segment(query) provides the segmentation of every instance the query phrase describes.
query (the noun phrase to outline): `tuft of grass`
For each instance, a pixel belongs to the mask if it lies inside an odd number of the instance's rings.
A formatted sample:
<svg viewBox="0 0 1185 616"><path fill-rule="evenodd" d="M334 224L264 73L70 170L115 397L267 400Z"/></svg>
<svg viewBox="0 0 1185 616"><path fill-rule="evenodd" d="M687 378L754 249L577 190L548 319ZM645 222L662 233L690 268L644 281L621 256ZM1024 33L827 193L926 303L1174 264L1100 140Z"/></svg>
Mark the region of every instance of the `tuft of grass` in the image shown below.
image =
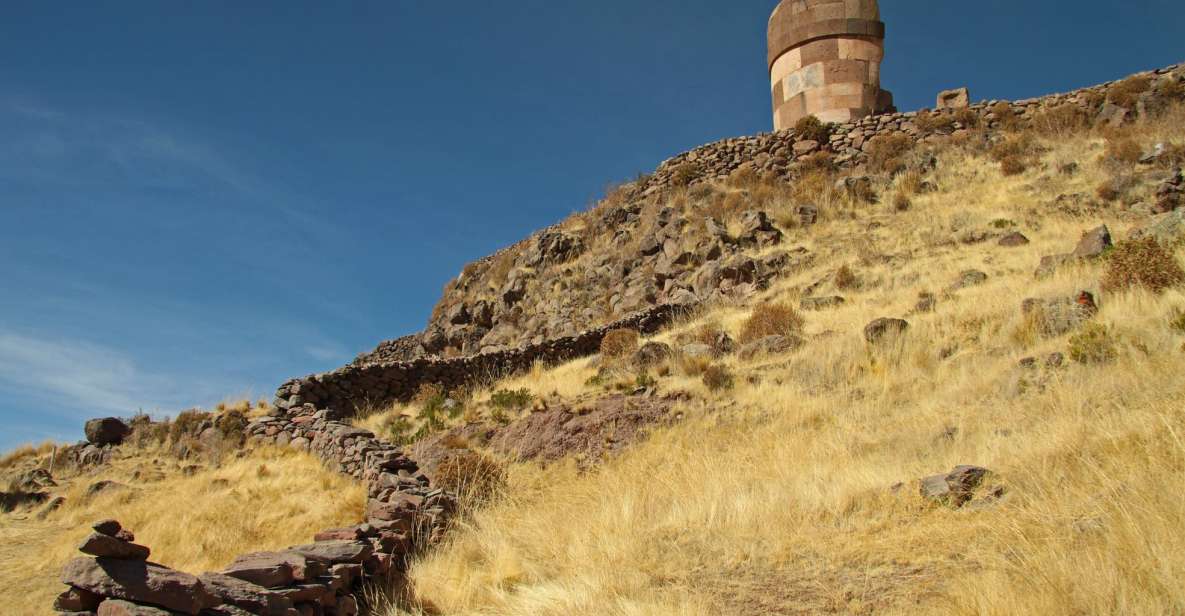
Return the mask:
<svg viewBox="0 0 1185 616"><path fill-rule="evenodd" d="M1172 251L1164 247L1153 237L1122 242L1109 252L1105 269L1102 279L1102 288L1108 292L1116 292L1134 288L1142 288L1157 293L1162 293L1170 288L1178 286L1185 282L1185 273Z"/></svg>
<svg viewBox="0 0 1185 616"><path fill-rule="evenodd" d="M914 149L915 143L909 136L901 134L875 136L868 144L867 152L868 167L871 172L894 175L905 170L907 166L905 160L906 155Z"/></svg>
<svg viewBox="0 0 1185 616"><path fill-rule="evenodd" d="M733 375L729 369L722 365L711 365L704 370L702 376L702 383L709 391L716 392L734 389L733 388L735 384Z"/></svg>
<svg viewBox="0 0 1185 616"><path fill-rule="evenodd" d="M1088 364L1098 364L1114 362L1117 358L1119 353L1116 337L1112 329L1099 323L1088 323L1077 333L1069 338L1069 354L1071 359L1079 363Z"/></svg>
<svg viewBox="0 0 1185 616"><path fill-rule="evenodd" d="M836 272L834 278L834 284L837 289L844 290L853 290L858 288L860 284L859 278L848 264L844 264Z"/></svg>
<svg viewBox="0 0 1185 616"><path fill-rule="evenodd" d="M1130 109L1134 109L1141 95L1149 90L1151 86L1151 79L1146 76L1132 76L1115 84L1108 89L1107 100L1116 105Z"/></svg>
<svg viewBox="0 0 1185 616"><path fill-rule="evenodd" d="M801 315L789 304L779 303L764 303L755 307L742 326L739 337L740 343L749 343L769 336L778 335L785 336L801 334L805 322Z"/></svg>
<svg viewBox="0 0 1185 616"><path fill-rule="evenodd" d="M616 329L606 333L602 340L599 351L604 359L614 361L628 359L637 351L639 342L639 333L632 329Z"/></svg>

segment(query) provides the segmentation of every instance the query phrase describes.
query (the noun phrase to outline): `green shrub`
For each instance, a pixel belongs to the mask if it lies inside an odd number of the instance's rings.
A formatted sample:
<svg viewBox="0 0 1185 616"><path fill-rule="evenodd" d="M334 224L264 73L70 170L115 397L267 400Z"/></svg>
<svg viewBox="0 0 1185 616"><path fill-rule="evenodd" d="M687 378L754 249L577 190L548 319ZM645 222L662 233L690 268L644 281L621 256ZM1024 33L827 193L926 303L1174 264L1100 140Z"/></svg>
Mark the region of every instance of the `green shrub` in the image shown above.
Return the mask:
<svg viewBox="0 0 1185 616"><path fill-rule="evenodd" d="M1112 331L1106 326L1096 323L1089 323L1078 333L1072 336L1069 341L1070 346L1069 351L1071 359L1080 363L1087 364L1108 363L1114 361L1118 356L1118 344Z"/></svg>
<svg viewBox="0 0 1185 616"><path fill-rule="evenodd" d="M382 431L390 442L396 445L403 446L411 444L414 440L413 435L414 427L410 421L402 415L386 420L382 426Z"/></svg>
<svg viewBox="0 0 1185 616"><path fill-rule="evenodd" d="M1107 254L1107 262L1102 281L1103 291L1114 292L1136 287L1141 287L1158 294L1169 288L1180 285L1185 281L1185 274L1172 251L1164 247L1154 238L1150 237L1121 243Z"/></svg>
<svg viewBox="0 0 1185 616"><path fill-rule="evenodd" d="M713 365L708 367L703 371L702 382L709 390L714 392L724 390L732 389L734 385L734 379L732 374L726 367L719 365Z"/></svg>
<svg viewBox="0 0 1185 616"><path fill-rule="evenodd" d="M520 411L526 408L532 401L534 397L530 390L523 388L524 389L513 390L501 389L491 394L490 405L496 409L507 411Z"/></svg>
<svg viewBox="0 0 1185 616"><path fill-rule="evenodd" d="M794 134L801 140L810 140L815 141L821 144L827 144L830 137L830 127L813 115L809 115L801 118L797 121L794 127Z"/></svg>

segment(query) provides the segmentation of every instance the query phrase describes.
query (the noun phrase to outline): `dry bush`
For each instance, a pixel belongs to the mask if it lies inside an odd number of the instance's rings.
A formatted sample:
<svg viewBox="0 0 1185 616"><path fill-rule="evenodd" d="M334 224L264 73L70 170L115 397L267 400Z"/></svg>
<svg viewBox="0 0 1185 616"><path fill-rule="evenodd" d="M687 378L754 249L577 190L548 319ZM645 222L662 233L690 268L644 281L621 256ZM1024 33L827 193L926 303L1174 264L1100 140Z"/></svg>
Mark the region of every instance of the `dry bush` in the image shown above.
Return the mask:
<svg viewBox="0 0 1185 616"><path fill-rule="evenodd" d="M702 173L698 165L688 162L680 164L672 170L670 182L673 186L680 187L687 187L693 182L701 177Z"/></svg>
<svg viewBox="0 0 1185 616"><path fill-rule="evenodd" d="M844 290L852 290L858 288L860 283L858 278L850 266L845 264L838 269L834 277L834 284L837 289Z"/></svg>
<svg viewBox="0 0 1185 616"><path fill-rule="evenodd" d="M1151 83L1151 79L1146 76L1133 76L1125 79L1116 84L1112 85L1108 90L1107 95L1107 100L1116 105L1133 110L1141 94L1149 90Z"/></svg>
<svg viewBox="0 0 1185 616"><path fill-rule="evenodd" d="M1157 86L1156 91L1157 95L1170 101L1178 101L1185 100L1185 83L1174 78L1161 80Z"/></svg>
<svg viewBox="0 0 1185 616"><path fill-rule="evenodd" d="M867 153L869 170L874 173L885 173L893 175L905 170L906 166L904 158L915 146L914 140L907 135L900 133L889 135L883 135L875 137L868 143Z"/></svg>
<svg viewBox="0 0 1185 616"><path fill-rule="evenodd" d="M936 111L923 111L916 116L913 121L920 131L925 132L950 132L954 130L954 126L956 119L953 115Z"/></svg>
<svg viewBox="0 0 1185 616"><path fill-rule="evenodd" d="M751 188L761 181L761 177L752 165L745 164L739 167L731 172L726 181L726 185L736 188Z"/></svg>
<svg viewBox="0 0 1185 616"><path fill-rule="evenodd" d="M980 123L980 116L975 110L968 108L963 108L956 110L953 117L955 121L962 125L963 129L972 129L978 127Z"/></svg>
<svg viewBox="0 0 1185 616"><path fill-rule="evenodd" d="M833 155L829 152L821 151L799 158L794 165L799 173L834 172L837 168Z"/></svg>
<svg viewBox="0 0 1185 616"><path fill-rule="evenodd" d="M1175 309L1169 323L1170 328L1178 333L1185 334L1185 310L1180 309Z"/></svg>
<svg viewBox="0 0 1185 616"><path fill-rule="evenodd" d="M1069 354L1071 359L1079 363L1089 364L1108 363L1114 361L1118 356L1118 341L1110 328L1098 323L1088 323L1081 331L1070 337L1069 342Z"/></svg>
<svg viewBox="0 0 1185 616"><path fill-rule="evenodd" d="M916 170L911 170L904 173L899 177L896 185L899 192L907 196L919 194L923 191L924 181L922 173Z"/></svg>
<svg viewBox="0 0 1185 616"><path fill-rule="evenodd" d="M701 356L690 356L679 354L677 363L680 371L683 375L690 377L701 376L712 364L712 358Z"/></svg>
<svg viewBox="0 0 1185 616"><path fill-rule="evenodd" d="M733 345L731 337L722 328L718 322L710 321L702 324L692 331L689 340L693 343L706 345L711 347L713 353L717 355L723 355L733 352Z"/></svg>
<svg viewBox="0 0 1185 616"><path fill-rule="evenodd" d="M794 126L794 134L801 140L811 140L823 144L827 144L830 136L830 127L813 115L809 115L799 119Z"/></svg>
<svg viewBox="0 0 1185 616"><path fill-rule="evenodd" d="M1143 150L1134 139L1113 132L1106 136L1103 157L1106 162L1123 165L1135 165L1143 155Z"/></svg>
<svg viewBox="0 0 1185 616"><path fill-rule="evenodd" d="M1001 173L1005 176L1015 176L1023 173L1029 168L1024 158L1016 156L1009 156L1004 158L1000 162Z"/></svg>
<svg viewBox="0 0 1185 616"><path fill-rule="evenodd" d="M892 203L894 210L898 212L905 212L912 208L912 202L906 194L899 192L894 197Z"/></svg>
<svg viewBox="0 0 1185 616"><path fill-rule="evenodd" d="M995 143L990 150L990 155L993 160L1000 162L1007 158L1027 158L1040 154L1040 147L1032 135L1027 132L1009 135Z"/></svg>
<svg viewBox="0 0 1185 616"><path fill-rule="evenodd" d="M182 412L173 419L170 429L170 440L174 443L179 443L188 438L194 438L198 437L203 426L213 418L210 413L194 409Z"/></svg>
<svg viewBox="0 0 1185 616"><path fill-rule="evenodd" d="M1115 292L1137 287L1147 289L1155 293L1160 293L1185 282L1185 274L1172 251L1164 247L1153 237L1121 242L1107 256L1107 263L1102 279L1102 287L1104 291Z"/></svg>
<svg viewBox="0 0 1185 616"><path fill-rule="evenodd" d="M1009 103L1001 101L991 108L991 113L1001 129L1008 131L1014 131L1021 128L1021 120Z"/></svg>
<svg viewBox="0 0 1185 616"><path fill-rule="evenodd" d="M600 351L603 358L610 360L620 360L630 357L637 351L639 342L639 334L635 329L614 329L606 333L601 342Z"/></svg>
<svg viewBox="0 0 1185 616"><path fill-rule="evenodd" d="M422 383L412 397L411 404L418 406L423 406L428 404L435 400L444 398L445 394L443 385L436 383Z"/></svg>
<svg viewBox="0 0 1185 616"><path fill-rule="evenodd" d="M734 377L727 367L720 365L711 365L703 371L702 377L702 381L705 387L710 391L714 392L733 389L734 385Z"/></svg>
<svg viewBox="0 0 1185 616"><path fill-rule="evenodd" d="M463 509L470 509L486 503L506 487L507 470L505 466L492 458L473 451L464 450L451 453L438 466L433 476L434 486L448 490L460 498Z"/></svg>
<svg viewBox="0 0 1185 616"><path fill-rule="evenodd" d="M740 343L749 343L770 336L776 335L787 336L800 334L804 325L804 319L794 308L787 304L779 303L764 303L755 307L748 318L743 323L739 337Z"/></svg>
<svg viewBox="0 0 1185 616"><path fill-rule="evenodd" d="M1116 187L1115 183L1110 178L1097 185L1095 193L1098 198L1106 202L1113 202L1118 200L1122 195Z"/></svg>
<svg viewBox="0 0 1185 616"><path fill-rule="evenodd" d="M1035 114L1032 120L1031 127L1039 134L1050 136L1062 136L1083 130L1087 127L1089 119L1081 108L1073 104L1066 103L1053 107L1047 107L1042 109Z"/></svg>

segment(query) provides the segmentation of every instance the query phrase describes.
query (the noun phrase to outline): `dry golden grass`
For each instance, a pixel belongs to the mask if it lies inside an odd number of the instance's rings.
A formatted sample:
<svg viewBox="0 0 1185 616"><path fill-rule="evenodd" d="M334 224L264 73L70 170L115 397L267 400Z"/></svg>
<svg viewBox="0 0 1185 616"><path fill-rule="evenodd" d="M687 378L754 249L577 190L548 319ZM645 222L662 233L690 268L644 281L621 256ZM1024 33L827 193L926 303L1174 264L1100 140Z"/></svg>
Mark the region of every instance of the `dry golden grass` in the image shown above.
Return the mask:
<svg viewBox="0 0 1185 616"><path fill-rule="evenodd" d="M58 479L61 486L52 491L67 498L63 507L43 520L30 513L0 514L0 603L4 614L45 614L62 587L57 577L62 566L75 555L92 522L113 517L136 534L137 542L152 548L152 561L193 573L219 569L242 553L308 543L317 530L356 523L362 518L366 489L360 484L325 469L315 457L290 450L258 449L215 468L204 468L188 475L180 470L192 463L175 461L162 451L124 449L122 458L90 474ZM99 480L112 480L131 487L86 497L86 488Z"/></svg>
<svg viewBox="0 0 1185 616"><path fill-rule="evenodd" d="M1048 141L1026 170L1006 178L990 160L956 150L944 152L931 180L938 190L915 196L909 212L867 210L861 219L834 218L792 239L816 253L816 267L781 281L750 303L790 301L837 264L861 259L861 284L839 308L812 314L803 334L812 341L796 353L744 362L729 357L723 363L739 377L729 395L709 396L698 378L677 373L659 380L659 389L691 391L684 420L589 473L570 467L511 466L505 497L468 519L447 545L412 568L419 599L444 614L576 615L581 614L1161 614L1185 612L1185 505L1178 496L1185 487L1185 373L1181 369L1185 336L1170 325L1185 305L1180 286L1156 295L1140 289L1101 294L1102 263L1071 265L1038 282L1031 273L1042 255L1068 252L1081 231L1105 222L1122 239L1133 221L1121 209L1063 212L1051 204L1059 194L1087 193L1110 173L1101 162L1102 138L1081 134ZM1027 371L1016 364L1023 357L1067 351L1071 334L1054 338L1035 336L1019 309L1026 296L1071 296L1083 288L1101 297L1097 321L1115 335L1115 361ZM979 464L995 470L1008 491L1001 501L985 508L958 511L927 505L917 494L915 480L958 464ZM577 395L591 370L584 360L496 385ZM905 316L913 326L896 347L870 350L859 335L866 322L880 316ZM992 230L996 221L1011 221L1033 241L1017 249L959 242L969 230ZM947 288L967 268L985 271L987 283L941 296L932 313L909 315L920 291ZM750 313L745 304L711 308L702 317L736 336ZM1181 140L1183 122L1136 127L1131 138ZM693 321L657 337L666 341L698 327ZM1076 175L1059 174L1056 168L1072 160L1081 166Z"/></svg>

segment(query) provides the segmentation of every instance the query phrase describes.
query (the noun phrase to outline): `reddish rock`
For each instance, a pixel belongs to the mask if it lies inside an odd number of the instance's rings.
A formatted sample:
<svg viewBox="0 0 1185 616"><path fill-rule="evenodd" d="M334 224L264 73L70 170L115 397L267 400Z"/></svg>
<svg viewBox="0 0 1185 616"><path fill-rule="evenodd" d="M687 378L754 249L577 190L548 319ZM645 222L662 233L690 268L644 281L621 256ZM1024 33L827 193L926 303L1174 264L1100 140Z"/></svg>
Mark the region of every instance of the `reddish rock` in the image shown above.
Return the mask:
<svg viewBox="0 0 1185 616"><path fill-rule="evenodd" d="M174 616L175 612L150 606L141 605L127 601L118 599L108 599L98 606L97 616Z"/></svg>
<svg viewBox="0 0 1185 616"><path fill-rule="evenodd" d="M864 330L864 336L866 341L870 344L876 344L889 337L903 334L909 328L909 323L901 319L887 318L879 318L869 323Z"/></svg>
<svg viewBox="0 0 1185 616"><path fill-rule="evenodd" d="M310 580L325 573L324 565L299 554L288 552L260 552L240 556L222 573L226 575L267 588L277 588L290 585L294 582Z"/></svg>
<svg viewBox="0 0 1185 616"><path fill-rule="evenodd" d="M96 532L88 536L78 548L81 552L98 557L103 557L115 559L142 560L147 560L150 554L150 549L145 546L127 542L112 536Z"/></svg>
<svg viewBox="0 0 1185 616"><path fill-rule="evenodd" d="M1017 247L1029 244L1030 240L1026 236L1019 232L1011 232L1003 237L998 241L998 245L1004 247Z"/></svg>
<svg viewBox="0 0 1185 616"><path fill-rule="evenodd" d="M76 558L66 565L61 578L63 583L106 597L128 600L162 607L185 614L196 614L203 609L217 605L221 602L206 590L203 584L196 577L155 564L131 560Z"/></svg>
<svg viewBox="0 0 1185 616"><path fill-rule="evenodd" d="M224 603L246 611L253 614L260 614L281 616L294 606L290 600L263 587L234 577L217 573L206 573L198 576L209 592L219 598Z"/></svg>
<svg viewBox="0 0 1185 616"><path fill-rule="evenodd" d="M373 549L369 544L358 541L330 541L289 548L290 551L310 559L330 564L361 563L373 553Z"/></svg>
<svg viewBox="0 0 1185 616"><path fill-rule="evenodd" d="M104 535L115 537L122 530L122 526L118 521L111 519L107 519L96 523L92 526L93 530Z"/></svg>
<svg viewBox="0 0 1185 616"><path fill-rule="evenodd" d="M71 587L57 597L53 606L54 610L61 612L87 612L94 611L102 601L103 597L87 590Z"/></svg>
<svg viewBox="0 0 1185 616"><path fill-rule="evenodd" d="M342 528L330 529L314 534L314 542L333 541L352 541L360 539L364 536L358 527Z"/></svg>

